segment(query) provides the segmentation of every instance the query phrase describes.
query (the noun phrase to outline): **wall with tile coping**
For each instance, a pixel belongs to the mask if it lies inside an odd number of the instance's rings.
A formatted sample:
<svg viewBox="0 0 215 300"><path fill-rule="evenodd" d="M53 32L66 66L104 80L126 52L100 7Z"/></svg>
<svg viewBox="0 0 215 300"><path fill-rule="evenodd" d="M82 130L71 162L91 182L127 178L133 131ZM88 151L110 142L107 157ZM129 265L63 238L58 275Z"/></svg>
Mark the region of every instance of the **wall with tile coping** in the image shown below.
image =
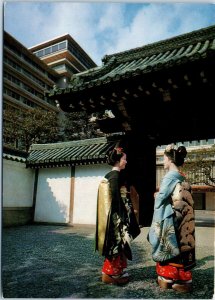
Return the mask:
<svg viewBox="0 0 215 300"><path fill-rule="evenodd" d="M3 226L22 225L33 221L38 223L73 224L83 224L94 225L96 221L97 190L100 181L105 174L112 168L106 164L84 165L76 166L74 174L74 188L71 183L71 167L51 168L45 168L39 170L37 187L35 196L36 202L34 215L33 212L33 199L35 176L35 169L27 169L24 163L3 159ZM206 192L206 210L215 210L215 192ZM157 176L161 175L157 168Z"/></svg>

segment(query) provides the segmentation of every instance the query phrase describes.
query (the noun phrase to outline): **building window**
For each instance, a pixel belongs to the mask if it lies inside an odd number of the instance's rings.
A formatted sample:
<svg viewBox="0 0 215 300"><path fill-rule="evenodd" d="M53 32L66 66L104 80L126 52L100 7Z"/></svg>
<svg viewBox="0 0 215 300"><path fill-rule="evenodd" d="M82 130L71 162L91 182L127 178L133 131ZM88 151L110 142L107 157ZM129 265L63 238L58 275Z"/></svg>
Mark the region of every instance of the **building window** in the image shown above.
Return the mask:
<svg viewBox="0 0 215 300"><path fill-rule="evenodd" d="M66 49L67 48L66 43L66 41L64 41L59 43L48 47L34 52L34 54L38 57L40 57L51 54L51 53L56 52L60 50Z"/></svg>
<svg viewBox="0 0 215 300"><path fill-rule="evenodd" d="M54 45L53 47L52 45L52 52L54 52L58 51L58 45Z"/></svg>
<svg viewBox="0 0 215 300"><path fill-rule="evenodd" d="M43 51L41 50L39 51L35 54L39 57L43 56Z"/></svg>
<svg viewBox="0 0 215 300"><path fill-rule="evenodd" d="M47 48L44 50L44 54L47 55L51 53L51 48L49 48L51 47Z"/></svg>
<svg viewBox="0 0 215 300"><path fill-rule="evenodd" d="M65 41L61 43L59 45L59 50L66 49L66 41Z"/></svg>
<svg viewBox="0 0 215 300"><path fill-rule="evenodd" d="M66 67L65 64L60 64L58 65L52 67L52 68L57 71L66 71Z"/></svg>

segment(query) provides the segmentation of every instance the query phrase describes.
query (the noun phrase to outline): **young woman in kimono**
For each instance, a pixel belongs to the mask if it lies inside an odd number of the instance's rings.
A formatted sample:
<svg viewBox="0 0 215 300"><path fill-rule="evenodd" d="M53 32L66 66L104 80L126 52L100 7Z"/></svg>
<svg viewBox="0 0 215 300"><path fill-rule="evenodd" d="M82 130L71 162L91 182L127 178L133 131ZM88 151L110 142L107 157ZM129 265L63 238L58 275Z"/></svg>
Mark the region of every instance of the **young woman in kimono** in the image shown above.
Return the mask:
<svg viewBox="0 0 215 300"><path fill-rule="evenodd" d="M192 288L192 274L190 270L195 266L195 226L193 202L190 185L186 182L184 174L180 172L179 167L183 165L187 152L185 147L181 146L174 150L174 145L168 145L164 153L164 168L168 171L162 180L159 192L155 194L155 200L153 220L148 235L148 240L152 246L152 257L156 264L156 271L158 276L157 281L160 287L165 289L168 288L183 292L189 292Z"/></svg>
<svg viewBox="0 0 215 300"><path fill-rule="evenodd" d="M121 170L125 169L127 163L125 154L122 148L116 147L109 155L107 161L109 165L113 166L112 170L106 174L99 186L97 202L97 218L96 227L95 248L101 255L105 257L102 269L102 282L109 284L126 284L129 280L129 275L125 270L127 266L127 259L132 260L132 255L130 245L131 242L140 232L136 217L130 200L128 196L127 188L122 181Z"/></svg>

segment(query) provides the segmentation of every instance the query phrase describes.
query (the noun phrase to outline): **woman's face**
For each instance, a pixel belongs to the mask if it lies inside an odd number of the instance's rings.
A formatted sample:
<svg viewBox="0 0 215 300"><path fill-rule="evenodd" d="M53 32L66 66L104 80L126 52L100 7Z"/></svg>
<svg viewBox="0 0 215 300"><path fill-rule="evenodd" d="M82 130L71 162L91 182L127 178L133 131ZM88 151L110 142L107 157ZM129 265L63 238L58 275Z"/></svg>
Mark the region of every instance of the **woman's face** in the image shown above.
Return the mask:
<svg viewBox="0 0 215 300"><path fill-rule="evenodd" d="M171 161L168 157L168 155L167 157L164 153L164 169L169 169L171 162Z"/></svg>
<svg viewBox="0 0 215 300"><path fill-rule="evenodd" d="M119 166L120 170L125 169L126 163L127 165L126 154L124 154L121 158L119 164Z"/></svg>

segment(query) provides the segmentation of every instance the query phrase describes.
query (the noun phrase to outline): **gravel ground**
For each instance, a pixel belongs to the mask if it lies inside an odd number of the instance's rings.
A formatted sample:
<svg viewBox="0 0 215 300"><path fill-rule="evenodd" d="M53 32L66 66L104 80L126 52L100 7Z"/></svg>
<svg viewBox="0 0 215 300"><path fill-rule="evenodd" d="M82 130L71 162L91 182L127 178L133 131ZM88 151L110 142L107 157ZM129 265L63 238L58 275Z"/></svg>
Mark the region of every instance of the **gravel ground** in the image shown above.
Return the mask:
<svg viewBox="0 0 215 300"><path fill-rule="evenodd" d="M142 228L141 233L132 243L133 260L128 262L128 271L131 277L131 281L126 286L119 286L107 285L101 282L101 267L104 259L94 252L94 227L86 227L76 226L72 227L56 226L30 225L13 228L6 228L2 230L2 292L4 298L102 298L117 299L121 298L134 299L212 299L214 295L214 227L196 227L196 246L197 266L193 271L193 285L194 289L192 293L184 294L170 290L161 290L156 283L155 263L151 260L151 248L146 239L148 228Z"/></svg>

